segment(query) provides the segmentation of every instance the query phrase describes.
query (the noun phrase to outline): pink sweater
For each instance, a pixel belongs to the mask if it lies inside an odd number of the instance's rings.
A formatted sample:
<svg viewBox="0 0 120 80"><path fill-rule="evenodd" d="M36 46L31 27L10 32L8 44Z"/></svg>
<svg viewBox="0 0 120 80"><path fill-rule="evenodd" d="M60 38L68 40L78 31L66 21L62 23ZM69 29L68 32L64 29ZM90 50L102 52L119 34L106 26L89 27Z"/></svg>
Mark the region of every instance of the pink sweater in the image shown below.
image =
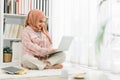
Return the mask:
<svg viewBox="0 0 120 80"><path fill-rule="evenodd" d="M42 33L38 33L34 31L31 27L28 26L24 28L22 32L22 40L23 50L23 54L29 54L35 56L33 55L39 56L43 56L47 54L48 50L48 49L52 47L52 43L51 45L47 37L45 37L47 36Z"/></svg>

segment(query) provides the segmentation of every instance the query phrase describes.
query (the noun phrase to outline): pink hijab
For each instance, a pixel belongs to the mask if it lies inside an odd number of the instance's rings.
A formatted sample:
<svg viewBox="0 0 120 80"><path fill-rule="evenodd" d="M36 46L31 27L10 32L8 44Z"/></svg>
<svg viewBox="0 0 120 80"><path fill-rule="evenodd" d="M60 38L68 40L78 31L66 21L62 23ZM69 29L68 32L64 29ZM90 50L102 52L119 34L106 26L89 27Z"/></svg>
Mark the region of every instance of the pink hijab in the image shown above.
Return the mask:
<svg viewBox="0 0 120 80"><path fill-rule="evenodd" d="M46 18L44 13L40 10L36 9L32 10L28 13L27 19L26 17L25 27L29 25L34 31L38 32L39 28L39 26L37 26L37 25L41 19ZM43 26L41 30L41 32L42 32L46 35L50 42L51 44L52 42L49 35L47 30L46 29L46 25L40 25Z"/></svg>

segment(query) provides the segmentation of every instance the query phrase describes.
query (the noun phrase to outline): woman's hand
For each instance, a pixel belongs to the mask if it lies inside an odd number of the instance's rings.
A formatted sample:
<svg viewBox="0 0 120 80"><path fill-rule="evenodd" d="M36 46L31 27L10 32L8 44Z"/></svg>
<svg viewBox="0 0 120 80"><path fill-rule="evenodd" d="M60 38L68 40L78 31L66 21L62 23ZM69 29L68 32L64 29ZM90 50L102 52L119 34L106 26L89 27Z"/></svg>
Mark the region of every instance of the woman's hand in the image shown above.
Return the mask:
<svg viewBox="0 0 120 80"><path fill-rule="evenodd" d="M48 59L49 55L50 54L51 54L57 50L58 49L49 49L47 54L44 56L33 56L39 59L40 60L44 60Z"/></svg>
<svg viewBox="0 0 120 80"><path fill-rule="evenodd" d="M48 55L51 54L57 50L58 49L49 49L48 51Z"/></svg>
<svg viewBox="0 0 120 80"><path fill-rule="evenodd" d="M44 60L48 59L48 56L50 55L47 55L43 56L33 56L39 59L40 60Z"/></svg>

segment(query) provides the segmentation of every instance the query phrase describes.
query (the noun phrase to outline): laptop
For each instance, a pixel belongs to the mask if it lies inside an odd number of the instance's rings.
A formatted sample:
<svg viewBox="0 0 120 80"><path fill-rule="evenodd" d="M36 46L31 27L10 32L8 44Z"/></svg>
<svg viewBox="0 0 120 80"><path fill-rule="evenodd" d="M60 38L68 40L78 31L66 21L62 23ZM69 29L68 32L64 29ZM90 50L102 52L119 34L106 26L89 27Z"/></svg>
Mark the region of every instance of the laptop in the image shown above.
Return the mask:
<svg viewBox="0 0 120 80"><path fill-rule="evenodd" d="M72 42L73 38L72 36L63 36L58 47L56 51L49 54L53 54L61 52L66 51L68 50Z"/></svg>

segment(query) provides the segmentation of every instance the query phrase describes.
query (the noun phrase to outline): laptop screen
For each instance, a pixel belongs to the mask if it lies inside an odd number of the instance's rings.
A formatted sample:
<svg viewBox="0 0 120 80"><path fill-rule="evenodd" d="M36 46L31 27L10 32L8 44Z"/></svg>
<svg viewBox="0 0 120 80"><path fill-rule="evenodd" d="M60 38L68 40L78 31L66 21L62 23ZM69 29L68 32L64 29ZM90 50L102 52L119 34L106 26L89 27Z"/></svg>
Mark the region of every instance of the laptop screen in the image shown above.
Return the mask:
<svg viewBox="0 0 120 80"><path fill-rule="evenodd" d="M68 50L72 42L73 38L72 36L63 36L59 45L58 50L63 51L64 51Z"/></svg>

